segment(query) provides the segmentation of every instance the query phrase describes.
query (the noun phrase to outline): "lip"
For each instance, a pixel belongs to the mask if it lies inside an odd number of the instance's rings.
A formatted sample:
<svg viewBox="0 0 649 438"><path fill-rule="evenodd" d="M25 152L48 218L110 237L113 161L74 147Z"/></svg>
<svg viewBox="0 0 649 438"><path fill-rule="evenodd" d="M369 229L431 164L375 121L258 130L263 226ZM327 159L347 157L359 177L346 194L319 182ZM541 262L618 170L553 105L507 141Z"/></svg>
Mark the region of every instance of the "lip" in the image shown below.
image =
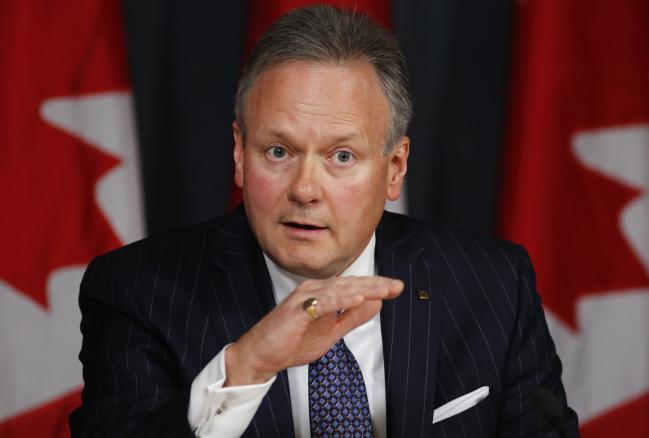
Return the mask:
<svg viewBox="0 0 649 438"><path fill-rule="evenodd" d="M281 224L283 229L287 231L291 235L299 237L314 237L322 234L328 230L328 228L314 223L302 221L282 221Z"/></svg>

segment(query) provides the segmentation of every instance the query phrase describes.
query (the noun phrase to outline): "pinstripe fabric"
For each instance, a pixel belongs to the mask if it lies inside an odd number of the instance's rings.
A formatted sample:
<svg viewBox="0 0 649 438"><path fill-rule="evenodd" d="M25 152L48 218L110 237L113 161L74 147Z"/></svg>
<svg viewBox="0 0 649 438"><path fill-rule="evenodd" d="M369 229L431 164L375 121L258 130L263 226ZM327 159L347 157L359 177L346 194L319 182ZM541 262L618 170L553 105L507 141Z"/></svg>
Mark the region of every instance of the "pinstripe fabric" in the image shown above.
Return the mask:
<svg viewBox="0 0 649 438"><path fill-rule="evenodd" d="M406 291L394 301L384 303L381 316L386 368L388 430L391 437L536 437L557 436L542 425L528 401L539 385L549 388L565 403L565 394L560 380L561 366L548 332L539 298L534 289L535 279L528 256L521 247L476 236L464 231L419 223L401 216L386 214L377 230L377 257L380 274L400 278L406 282ZM490 387L490 395L476 406L432 426L433 408L483 386ZM570 409L567 428L573 436L578 436L576 415ZM431 300L419 300L416 292L420 289L431 293Z"/></svg>
<svg viewBox="0 0 649 438"><path fill-rule="evenodd" d="M435 437L548 436L527 401L538 386L550 387L561 400L565 400L560 379L560 368L534 288L534 276L525 252L520 247L438 227L433 227L387 212L377 230L377 264L380 274L403 279L407 288L397 300L385 302L381 314L385 361L388 435L392 437ZM228 343L236 340L275 305L270 280L261 252L246 221L242 208L230 216L132 244L93 260L83 279L79 301L83 316L81 327L84 337L80 358L84 367L83 405L69 417L73 436L193 436L186 419L191 382L209 360ZM287 376L282 372L261 404L244 436L290 438L293 428ZM481 386L490 386L490 396L477 406L432 426L432 409ZM429 291L431 300L418 300L419 289ZM576 419L573 415L570 426L576 433Z"/></svg>

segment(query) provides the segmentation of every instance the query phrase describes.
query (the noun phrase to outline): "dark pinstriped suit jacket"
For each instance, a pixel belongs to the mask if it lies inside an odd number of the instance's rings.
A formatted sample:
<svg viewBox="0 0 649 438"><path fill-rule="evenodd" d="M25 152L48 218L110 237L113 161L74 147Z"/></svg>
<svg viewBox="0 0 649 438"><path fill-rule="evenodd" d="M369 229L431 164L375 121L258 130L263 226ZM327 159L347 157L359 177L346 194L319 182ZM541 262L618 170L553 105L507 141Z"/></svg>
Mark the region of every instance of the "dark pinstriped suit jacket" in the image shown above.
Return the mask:
<svg viewBox="0 0 649 438"><path fill-rule="evenodd" d="M433 437L551 436L530 407L529 398L539 386L550 388L565 403L565 394L560 380L561 366L548 332L529 260L522 247L424 223L386 212L377 230L376 260L379 274L404 280L406 289L396 300L384 302L381 318L384 353L389 437ZM231 216L132 244L94 260L85 274L79 299L82 312L83 345L80 355L84 370L83 405L69 417L73 436L193 436L186 419L191 381L224 346L239 337L275 305L271 282L260 250L241 208ZM288 437L294 436L287 377L281 373L258 410L245 436ZM490 387L490 395L478 405L439 423L431 424L434 408L482 386ZM569 410L568 429L577 437L577 419ZM429 291L431 300L419 300L417 290Z"/></svg>

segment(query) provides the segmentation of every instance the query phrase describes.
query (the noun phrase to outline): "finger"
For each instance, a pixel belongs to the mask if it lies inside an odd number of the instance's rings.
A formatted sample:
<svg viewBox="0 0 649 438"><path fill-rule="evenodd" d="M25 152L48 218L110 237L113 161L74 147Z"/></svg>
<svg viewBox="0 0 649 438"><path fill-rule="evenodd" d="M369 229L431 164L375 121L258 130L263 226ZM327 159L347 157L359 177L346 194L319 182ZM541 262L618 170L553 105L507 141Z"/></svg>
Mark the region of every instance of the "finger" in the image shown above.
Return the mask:
<svg viewBox="0 0 649 438"><path fill-rule="evenodd" d="M368 290L385 285L391 287L398 284L403 285L403 281L381 276L349 276L347 277L339 277L335 279L332 279L332 286L336 287L357 288L367 288Z"/></svg>
<svg viewBox="0 0 649 438"><path fill-rule="evenodd" d="M338 277L322 280L306 280L296 289L305 293L316 291L323 289L336 289L340 287L351 288L374 288L383 285L403 284L400 280L396 280L391 278L380 276L348 276L344 277Z"/></svg>
<svg viewBox="0 0 649 438"><path fill-rule="evenodd" d="M384 279L377 281L368 280L356 282L351 282L339 284L333 288L328 288L324 291L323 304L323 311L335 311L341 309L347 309L355 307L369 300L376 300L391 299L397 296L402 292L404 285L400 280Z"/></svg>
<svg viewBox="0 0 649 438"><path fill-rule="evenodd" d="M347 277L338 279L320 280L308 280L302 283L294 293L293 306L299 309L305 316L304 323L314 319L304 308L312 298L316 300L315 308L317 317L321 317L338 311L342 309L350 309L356 307L369 300L376 300L391 299L397 296L402 292L404 285L402 281L378 276L371 277Z"/></svg>
<svg viewBox="0 0 649 438"><path fill-rule="evenodd" d="M359 293L369 299L386 299L395 297L404 289L404 283L400 280L377 276L373 277L348 277L348 280L339 286L351 293Z"/></svg>

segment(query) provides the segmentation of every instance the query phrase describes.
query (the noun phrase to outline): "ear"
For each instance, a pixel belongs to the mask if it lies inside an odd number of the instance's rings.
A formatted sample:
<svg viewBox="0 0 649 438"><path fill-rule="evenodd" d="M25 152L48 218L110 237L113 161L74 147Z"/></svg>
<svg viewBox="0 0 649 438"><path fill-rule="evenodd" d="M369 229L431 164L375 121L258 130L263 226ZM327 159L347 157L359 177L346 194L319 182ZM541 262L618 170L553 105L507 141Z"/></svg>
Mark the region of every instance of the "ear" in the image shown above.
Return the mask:
<svg viewBox="0 0 649 438"><path fill-rule="evenodd" d="M235 165L234 168L234 179L235 183L239 188L243 188L243 172L244 148L242 136L241 132L236 121L232 125L233 130L234 142L234 147L233 156Z"/></svg>
<svg viewBox="0 0 649 438"><path fill-rule="evenodd" d="M407 136L403 136L397 143L394 148L390 153L388 157L388 176L387 197L390 201L394 201L399 198L405 175L407 171L407 162L409 151L410 140Z"/></svg>

